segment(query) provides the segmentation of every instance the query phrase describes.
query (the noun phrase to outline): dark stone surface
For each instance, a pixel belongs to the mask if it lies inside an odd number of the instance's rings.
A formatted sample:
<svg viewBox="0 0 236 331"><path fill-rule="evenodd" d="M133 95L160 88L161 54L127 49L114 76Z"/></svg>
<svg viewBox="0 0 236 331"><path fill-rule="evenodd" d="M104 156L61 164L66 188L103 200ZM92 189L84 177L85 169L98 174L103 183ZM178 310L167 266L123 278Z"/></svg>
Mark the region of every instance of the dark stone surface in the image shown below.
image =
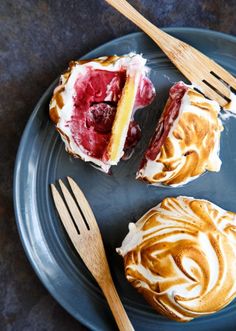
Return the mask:
<svg viewBox="0 0 236 331"><path fill-rule="evenodd" d="M1 84L0 95L0 245L0 331L54 331L86 330L59 306L47 292L34 273L25 256L16 228L13 210L12 195L13 168L17 149L22 132L29 116L35 104L49 84L55 79L66 66L69 60L77 58L97 46L114 38L137 30L134 26L106 5L103 0L75 0L65 1L21 0L17 1L4 0L0 1L0 17L1 21L0 36L0 80ZM214 29L236 35L236 0L200 0L196 1L182 0L133 0L132 3L154 23L161 27L168 26L190 26Z"/></svg>

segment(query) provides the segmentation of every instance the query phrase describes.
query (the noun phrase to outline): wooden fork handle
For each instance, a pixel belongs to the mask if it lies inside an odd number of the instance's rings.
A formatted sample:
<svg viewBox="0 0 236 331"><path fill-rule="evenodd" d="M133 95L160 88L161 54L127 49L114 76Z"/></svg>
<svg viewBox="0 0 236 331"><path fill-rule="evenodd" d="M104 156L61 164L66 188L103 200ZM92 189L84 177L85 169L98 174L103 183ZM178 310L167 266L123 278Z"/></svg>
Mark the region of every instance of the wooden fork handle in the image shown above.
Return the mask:
<svg viewBox="0 0 236 331"><path fill-rule="evenodd" d="M120 331L134 331L134 329L131 323L122 303L117 292L114 284L111 278L108 280L100 285L106 298L115 320Z"/></svg>
<svg viewBox="0 0 236 331"><path fill-rule="evenodd" d="M132 6L125 0L104 0L113 7L123 15L130 20L141 29L160 46L164 52L168 52L169 51L168 42L171 41L177 42L177 39L169 35L163 31L158 28L150 22L143 16Z"/></svg>

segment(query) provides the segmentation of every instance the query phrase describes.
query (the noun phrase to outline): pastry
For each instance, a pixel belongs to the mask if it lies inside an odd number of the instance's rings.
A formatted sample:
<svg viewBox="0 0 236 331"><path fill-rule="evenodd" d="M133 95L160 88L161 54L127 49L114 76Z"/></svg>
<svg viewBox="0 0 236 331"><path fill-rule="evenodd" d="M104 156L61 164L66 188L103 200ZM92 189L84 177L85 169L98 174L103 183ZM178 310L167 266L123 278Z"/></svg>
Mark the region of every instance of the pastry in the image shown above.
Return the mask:
<svg viewBox="0 0 236 331"><path fill-rule="evenodd" d="M221 121L218 117L220 111L220 107L217 102L207 99L200 93L191 87L181 82L177 82L170 90L169 97L161 117L159 121L154 135L151 140L136 177L156 186L177 186L182 185L198 177L207 170L218 172L221 166L221 161L219 157L220 141L220 136L223 129Z"/></svg>
<svg viewBox="0 0 236 331"><path fill-rule="evenodd" d="M127 157L137 143L140 137L140 127L133 119L134 111L151 103L155 95L155 91L153 86L147 75L149 69L145 66L146 60L140 55L132 53L122 56L117 56L101 57L96 59L76 61L71 62L67 71L61 75L59 86L55 89L50 104L50 118L53 121L65 144L66 150L71 154L93 164L104 172L108 172L111 165L116 165L122 157Z"/></svg>
<svg viewBox="0 0 236 331"><path fill-rule="evenodd" d="M228 212L208 201L181 196L176 198L166 198L158 205L149 211L135 224L131 223L129 227L129 232L118 251L124 258L125 274L127 279L159 313L177 321L185 322L197 317L216 312L224 307L232 301L236 295L236 213Z"/></svg>

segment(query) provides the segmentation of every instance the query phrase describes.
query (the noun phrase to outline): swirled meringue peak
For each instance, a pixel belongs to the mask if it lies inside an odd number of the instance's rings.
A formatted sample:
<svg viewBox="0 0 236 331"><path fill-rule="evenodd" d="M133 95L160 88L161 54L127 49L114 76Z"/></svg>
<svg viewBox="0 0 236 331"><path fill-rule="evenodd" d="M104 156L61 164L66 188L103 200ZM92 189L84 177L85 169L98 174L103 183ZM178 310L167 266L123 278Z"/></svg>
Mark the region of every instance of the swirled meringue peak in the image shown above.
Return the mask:
<svg viewBox="0 0 236 331"><path fill-rule="evenodd" d="M220 139L221 132L223 128L221 121L218 117L221 108L217 102L207 99L192 87L187 85L182 82L177 82L170 90L167 102L161 117L159 121L154 135L151 140L142 162L136 178L141 179L155 186L180 186L198 177L207 170L219 172L221 165L221 161L219 157Z"/></svg>
<svg viewBox="0 0 236 331"><path fill-rule="evenodd" d="M129 227L129 232L117 252L124 257L125 272L127 280L133 285L158 312L172 319L183 322L208 314L216 312L224 307L234 299L236 294L236 213L226 211L209 201L180 196L176 198L166 198L158 205L149 211L135 224L131 223Z"/></svg>

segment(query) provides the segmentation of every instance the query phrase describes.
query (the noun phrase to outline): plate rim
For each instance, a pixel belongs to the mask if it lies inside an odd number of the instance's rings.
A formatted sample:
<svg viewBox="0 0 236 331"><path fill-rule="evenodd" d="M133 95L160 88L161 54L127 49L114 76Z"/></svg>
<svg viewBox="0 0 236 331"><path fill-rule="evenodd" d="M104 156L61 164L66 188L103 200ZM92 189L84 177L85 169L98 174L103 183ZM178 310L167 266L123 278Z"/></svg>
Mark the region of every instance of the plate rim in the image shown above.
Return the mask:
<svg viewBox="0 0 236 331"><path fill-rule="evenodd" d="M24 223L21 211L21 204L19 196L20 184L20 165L23 155L24 143L33 122L38 113L38 110L41 106L42 102L48 94L48 90L52 89L58 80L59 75L46 89L33 108L33 110L26 123L18 145L14 168L13 181L13 203L15 220L17 227L17 229L24 252L31 266L41 283L58 304L70 314L73 318L92 330L99 330L94 327L94 323L90 323L90 320L83 317L83 314L77 311L76 315L70 311L69 306L62 296L58 295L53 291L54 287L50 283L45 281L44 272L40 268L34 259L30 247L26 232L24 228ZM161 29L171 34L174 33L181 33L185 32L192 33L198 32L207 34L214 37L220 37L231 42L236 43L236 36L226 33L217 31L210 29L190 27L169 27ZM93 49L79 58L82 59L90 56L91 53L98 51L112 42L120 42L128 37L134 37L142 35L148 36L143 32L133 32L110 40Z"/></svg>

